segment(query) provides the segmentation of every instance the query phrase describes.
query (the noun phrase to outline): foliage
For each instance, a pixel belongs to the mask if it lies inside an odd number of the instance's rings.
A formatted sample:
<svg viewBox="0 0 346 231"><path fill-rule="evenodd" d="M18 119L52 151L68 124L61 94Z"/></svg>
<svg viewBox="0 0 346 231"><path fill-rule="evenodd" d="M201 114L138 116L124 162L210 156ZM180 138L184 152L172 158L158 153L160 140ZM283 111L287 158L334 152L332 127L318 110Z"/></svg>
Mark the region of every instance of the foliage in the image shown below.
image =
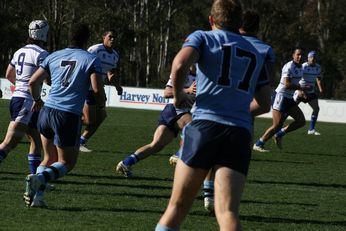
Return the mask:
<svg viewBox="0 0 346 231"><path fill-rule="evenodd" d="M67 35L72 24L81 21L88 23L93 33L89 45L101 42L103 32L108 29L114 29L117 33L117 40L116 49L120 52L121 62L121 77L122 85L163 88L169 75L171 62L187 35L197 29L209 30L207 17L209 13L211 0L190 0L188 4L182 0L102 0L98 1L74 0L35 0L31 1L3 0L0 4L0 29L2 36L0 43L0 69L3 74L14 51L24 44L27 33L27 25L31 20L41 18L48 19L50 26L50 37L47 47L50 52L68 46ZM346 89L338 85L345 83L345 73L340 62L346 56L340 50L345 41L346 31L346 1L338 0L300 0L296 1L284 0L280 1L268 0L243 0L244 9L255 9L261 14L261 27L258 36L273 47L277 56L276 70L277 80L279 80L281 69L284 63L291 59L291 49L296 46L302 46L306 51L317 50L323 67L326 91L324 97L331 98L342 98L346 93Z"/></svg>

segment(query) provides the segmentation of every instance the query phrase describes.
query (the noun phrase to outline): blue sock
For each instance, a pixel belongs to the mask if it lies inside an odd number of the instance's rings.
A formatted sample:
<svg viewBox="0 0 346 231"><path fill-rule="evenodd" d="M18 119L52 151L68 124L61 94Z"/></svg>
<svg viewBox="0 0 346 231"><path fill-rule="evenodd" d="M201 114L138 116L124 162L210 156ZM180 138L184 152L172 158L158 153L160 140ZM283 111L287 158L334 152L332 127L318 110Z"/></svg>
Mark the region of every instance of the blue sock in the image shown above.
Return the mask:
<svg viewBox="0 0 346 231"><path fill-rule="evenodd" d="M130 166L133 165L139 161L139 160L135 154L131 154L130 156L126 157L123 161L123 162L126 166Z"/></svg>
<svg viewBox="0 0 346 231"><path fill-rule="evenodd" d="M275 135L277 137L282 137L286 134L284 128L282 128L282 129L278 131Z"/></svg>
<svg viewBox="0 0 346 231"><path fill-rule="evenodd" d="M38 174L43 172L46 168L46 166L44 165L39 165L36 170L37 175ZM43 190L38 190L36 193L37 196L43 196L44 192Z"/></svg>
<svg viewBox="0 0 346 231"><path fill-rule="evenodd" d="M0 150L0 164L2 161L3 160L6 158L7 154L4 150Z"/></svg>
<svg viewBox="0 0 346 231"><path fill-rule="evenodd" d="M81 136L80 139L80 144L84 145L85 144L87 143L87 139L85 137Z"/></svg>
<svg viewBox="0 0 346 231"><path fill-rule="evenodd" d="M30 172L31 174L35 174L37 170L37 167L40 165L41 161L41 154L30 154L30 153L26 156L28 157L28 161Z"/></svg>
<svg viewBox="0 0 346 231"><path fill-rule="evenodd" d="M263 147L265 143L262 138L258 139L256 142L256 146L258 146Z"/></svg>
<svg viewBox="0 0 346 231"><path fill-rule="evenodd" d="M180 230L176 229L169 228L165 226L158 224L157 225L155 229L155 231L178 231Z"/></svg>
<svg viewBox="0 0 346 231"><path fill-rule="evenodd" d="M212 180L204 180L203 185L203 196L206 197L213 197L214 195L214 181Z"/></svg>
<svg viewBox="0 0 346 231"><path fill-rule="evenodd" d="M311 118L309 130L314 130L315 129L315 125L317 120L317 116L313 115L312 114Z"/></svg>
<svg viewBox="0 0 346 231"><path fill-rule="evenodd" d="M47 166L45 170L42 172L38 174L38 176L40 180L43 184L45 184L50 181L55 180L62 177L66 174L68 170L66 165L60 162L56 162L51 165L52 166Z"/></svg>

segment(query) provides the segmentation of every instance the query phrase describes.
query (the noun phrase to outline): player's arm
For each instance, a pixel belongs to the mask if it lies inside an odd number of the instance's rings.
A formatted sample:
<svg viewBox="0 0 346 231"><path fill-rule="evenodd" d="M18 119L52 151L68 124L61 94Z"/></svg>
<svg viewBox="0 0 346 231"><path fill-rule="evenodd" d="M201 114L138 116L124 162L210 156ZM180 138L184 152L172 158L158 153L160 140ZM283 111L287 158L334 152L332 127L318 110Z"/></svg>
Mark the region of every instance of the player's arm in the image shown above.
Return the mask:
<svg viewBox="0 0 346 231"><path fill-rule="evenodd" d="M111 70L107 72L107 77L109 81L116 89L118 93L118 95L122 95L123 89L120 84L120 81L118 68L115 68L111 69Z"/></svg>
<svg viewBox="0 0 346 231"><path fill-rule="evenodd" d="M11 64L9 64L7 68L6 73L5 75L8 80L14 85L15 85L16 79L16 72L15 67Z"/></svg>
<svg viewBox="0 0 346 231"><path fill-rule="evenodd" d="M271 99L272 89L270 85L269 84L262 87L255 91L254 98L250 104L250 111L252 116L256 116L269 112L271 107Z"/></svg>
<svg viewBox="0 0 346 231"><path fill-rule="evenodd" d="M105 100L106 98L104 89L104 85L101 77L95 72L93 72L90 76L92 90L93 90L97 106L99 106L99 108L104 108L105 106Z"/></svg>
<svg viewBox="0 0 346 231"><path fill-rule="evenodd" d="M323 90L321 78L319 75L316 79L316 82L320 93L323 94Z"/></svg>
<svg viewBox="0 0 346 231"><path fill-rule="evenodd" d="M172 77L173 87L174 105L179 108L180 107L184 107L193 105L190 99L190 98L183 90L183 89L187 74L189 73L189 69L192 64L196 63L199 57L199 53L198 52L195 48L187 46L187 47L182 48L175 57L172 65L172 69L171 73Z"/></svg>
<svg viewBox="0 0 346 231"><path fill-rule="evenodd" d="M43 102L41 98L41 86L44 80L48 77L48 74L41 66L31 77L29 81L29 89L32 96L34 100L34 103L32 107L32 111L36 111L40 109L43 105Z"/></svg>

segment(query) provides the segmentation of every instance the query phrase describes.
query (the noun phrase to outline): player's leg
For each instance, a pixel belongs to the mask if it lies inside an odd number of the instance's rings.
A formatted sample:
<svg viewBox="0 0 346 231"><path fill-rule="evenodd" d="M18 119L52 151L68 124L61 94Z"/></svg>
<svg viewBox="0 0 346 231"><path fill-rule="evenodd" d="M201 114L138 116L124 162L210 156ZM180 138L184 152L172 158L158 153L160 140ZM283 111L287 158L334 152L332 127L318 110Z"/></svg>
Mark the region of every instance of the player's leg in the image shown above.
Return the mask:
<svg viewBox="0 0 346 231"><path fill-rule="evenodd" d="M35 174L37 170L37 167L40 165L41 161L41 153L42 145L41 141L40 134L37 129L37 122L39 114L39 111L32 113L32 115L30 121L28 125L27 135L30 141L30 146L28 156L28 161L30 172L31 174Z"/></svg>
<svg viewBox="0 0 346 231"><path fill-rule="evenodd" d="M284 128L286 134L290 132L294 131L304 126L305 126L305 118L303 113L299 107L297 106L299 105L296 105L288 109L288 115L292 117L294 120L289 125Z"/></svg>
<svg viewBox="0 0 346 231"><path fill-rule="evenodd" d="M315 130L315 126L317 121L318 115L320 110L317 97L308 102L308 103L311 107L313 110L311 117L310 125L309 127L308 134L320 135L320 133Z"/></svg>
<svg viewBox="0 0 346 231"><path fill-rule="evenodd" d="M216 167L215 182L215 212L217 220L221 230L229 231L232 230L241 230L241 226L239 218L239 209L241 198L243 191L245 183L246 178L244 174L238 172L226 167Z"/></svg>
<svg viewBox="0 0 346 231"><path fill-rule="evenodd" d="M272 137L273 137L276 132L276 131L280 129L283 123L283 113L278 110L274 109L272 111L272 124L265 132L255 143L253 146L253 150L261 152L267 152L270 150L265 149L264 144L265 146L266 141L267 141Z"/></svg>
<svg viewBox="0 0 346 231"><path fill-rule="evenodd" d="M6 158L8 153L17 146L22 139L25 135L27 130L27 125L13 121L12 120L9 124L5 138L1 144L0 145L0 163Z"/></svg>
<svg viewBox="0 0 346 231"><path fill-rule="evenodd" d="M214 169L210 169L206 177L203 182L203 188L202 188L204 200L204 208L209 212L213 212L214 210L214 185L215 173Z"/></svg>
<svg viewBox="0 0 346 231"><path fill-rule="evenodd" d="M118 163L116 167L116 172L126 177L130 177L132 176L132 172L131 167L139 161L144 159L151 155L160 151L175 138L175 133L169 128L165 125L160 124L157 128L154 134L152 142L139 148L132 154L128 156L123 160Z"/></svg>
<svg viewBox="0 0 346 231"><path fill-rule="evenodd" d="M180 160L179 159L175 170L174 181L173 185L172 194L170 198L169 203L164 213L159 222L159 226L161 226L175 230L179 230L179 228L183 220L186 216L188 212L191 207L197 193L198 192L203 181L208 172L208 170L198 168L194 168L190 167ZM159 230L158 226L156 230Z"/></svg>

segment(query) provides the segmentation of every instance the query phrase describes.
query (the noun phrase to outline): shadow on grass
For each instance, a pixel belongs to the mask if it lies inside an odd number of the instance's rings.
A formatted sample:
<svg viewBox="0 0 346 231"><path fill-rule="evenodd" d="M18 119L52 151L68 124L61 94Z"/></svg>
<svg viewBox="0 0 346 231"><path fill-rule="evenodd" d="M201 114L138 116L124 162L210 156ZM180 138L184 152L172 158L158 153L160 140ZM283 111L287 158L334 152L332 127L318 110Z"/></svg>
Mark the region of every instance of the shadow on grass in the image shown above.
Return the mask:
<svg viewBox="0 0 346 231"><path fill-rule="evenodd" d="M333 225L346 226L346 221L327 221L317 220L299 219L279 218L272 217L252 216L240 216L240 219L243 220L256 222L265 223L278 223L297 224L309 224L322 225L329 226Z"/></svg>
<svg viewBox="0 0 346 231"><path fill-rule="evenodd" d="M248 180L248 183L265 184L269 184L276 185L280 184L285 185L291 185L304 186L317 187L334 188L341 188L346 189L346 185L338 184L328 184L316 183L310 182L312 183L298 182L289 182L271 181L253 180Z"/></svg>
<svg viewBox="0 0 346 231"><path fill-rule="evenodd" d="M313 164L313 162L309 162L297 161L290 161L278 160L262 159L251 159L251 161L256 162L262 162L277 163L283 163L298 164L306 165L309 164Z"/></svg>
<svg viewBox="0 0 346 231"><path fill-rule="evenodd" d="M172 178L168 178L152 177L145 177L135 176L129 179L123 178L125 177L121 176L98 175L82 174L78 173L69 173L68 176L83 177L94 179L105 179L120 180L118 179L132 181L138 180L155 181L162 181L171 182L173 181Z"/></svg>
<svg viewBox="0 0 346 231"><path fill-rule="evenodd" d="M157 190L171 189L171 186L166 186L152 185L138 184L137 182L132 184L114 183L96 182L82 182L67 180L62 180L55 183L62 185L87 185L89 186L94 185L99 186L122 187L139 189L159 189Z"/></svg>

